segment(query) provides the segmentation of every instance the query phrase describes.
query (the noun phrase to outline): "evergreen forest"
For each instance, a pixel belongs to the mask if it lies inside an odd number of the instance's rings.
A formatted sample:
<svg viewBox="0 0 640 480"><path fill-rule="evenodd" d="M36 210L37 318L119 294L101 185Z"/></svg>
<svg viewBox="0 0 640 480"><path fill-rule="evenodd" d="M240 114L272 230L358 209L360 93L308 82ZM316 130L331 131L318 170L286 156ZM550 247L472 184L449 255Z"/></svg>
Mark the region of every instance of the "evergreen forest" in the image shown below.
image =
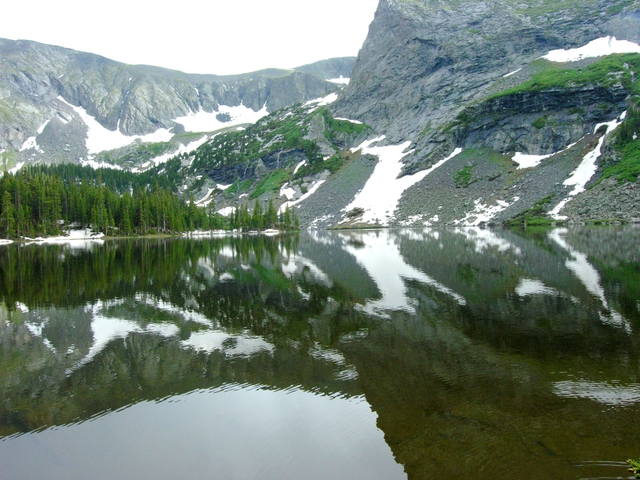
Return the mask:
<svg viewBox="0 0 640 480"><path fill-rule="evenodd" d="M246 204L237 207L229 218L216 213L213 202L205 207L198 207L192 197L186 202L156 179L151 187L148 180L132 173L103 169L96 170L75 165L25 167L15 174L5 173L0 180L0 238L29 238L62 235L72 229L90 228L96 233L102 233L108 236L124 236L158 234L170 235L199 230L240 230L244 231L270 229L292 230L300 227L294 211L289 208L279 214L272 199L265 207L257 199L251 212Z"/></svg>

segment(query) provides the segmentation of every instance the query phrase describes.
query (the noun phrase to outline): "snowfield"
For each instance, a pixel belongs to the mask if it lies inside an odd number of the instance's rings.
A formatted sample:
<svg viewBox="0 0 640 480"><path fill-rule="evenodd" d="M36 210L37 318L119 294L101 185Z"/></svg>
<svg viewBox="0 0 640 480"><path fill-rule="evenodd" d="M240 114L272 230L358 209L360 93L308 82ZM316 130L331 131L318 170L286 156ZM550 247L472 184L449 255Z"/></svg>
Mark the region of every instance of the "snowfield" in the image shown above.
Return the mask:
<svg viewBox="0 0 640 480"><path fill-rule="evenodd" d="M460 148L455 149L449 156L427 169L417 173L399 178L403 166L402 159L413 151L405 152L412 142L407 141L400 145L376 147L371 146L383 140L384 136L365 142L351 151L355 152L360 150L362 154L376 155L380 159L371 176L363 188L343 211L346 213L355 208L362 208L364 212L361 221L365 223L374 223L387 226L395 210L404 191L424 178L449 160L462 152Z"/></svg>
<svg viewBox="0 0 640 480"><path fill-rule="evenodd" d="M235 107L219 105L218 111L208 112L201 110L197 112L192 112L185 116L174 119L176 123L182 124L187 132L212 132L220 129L249 123L253 124L268 114L266 104L257 112L241 104ZM228 115L231 121L225 122L218 120L218 115Z"/></svg>
<svg viewBox="0 0 640 480"><path fill-rule="evenodd" d="M615 37L607 36L592 41L582 47L566 50L562 49L550 51L547 55L540 57L550 61L559 63L572 62L588 58L593 58L618 53L640 53L640 45L626 40L617 40Z"/></svg>
<svg viewBox="0 0 640 480"><path fill-rule="evenodd" d="M89 153L90 157L100 152L120 148L129 145L137 140L144 142L168 142L174 135L167 130L162 128L153 133L145 135L127 136L122 133L118 130L112 131L104 127L93 117L88 114L84 108L74 106L67 102L62 96L58 96L58 100L64 103L74 110L81 118L88 127L87 137L85 145Z"/></svg>

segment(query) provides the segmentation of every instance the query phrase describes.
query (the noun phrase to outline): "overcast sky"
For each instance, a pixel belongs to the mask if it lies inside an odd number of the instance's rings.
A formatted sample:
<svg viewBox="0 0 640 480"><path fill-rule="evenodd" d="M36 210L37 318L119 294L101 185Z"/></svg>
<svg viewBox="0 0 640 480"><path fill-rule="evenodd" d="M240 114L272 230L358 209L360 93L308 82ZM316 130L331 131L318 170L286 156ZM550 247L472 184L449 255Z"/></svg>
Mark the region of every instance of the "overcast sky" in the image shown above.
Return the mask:
<svg viewBox="0 0 640 480"><path fill-rule="evenodd" d="M107 2L91 2L71 0L4 1L0 31L1 38L33 40L99 54L117 61L133 64L147 64L177 69L190 73L230 74L248 72L269 67L290 68L332 57L356 56L366 36L379 0L180 0L172 2L128 0L111 0Z"/></svg>

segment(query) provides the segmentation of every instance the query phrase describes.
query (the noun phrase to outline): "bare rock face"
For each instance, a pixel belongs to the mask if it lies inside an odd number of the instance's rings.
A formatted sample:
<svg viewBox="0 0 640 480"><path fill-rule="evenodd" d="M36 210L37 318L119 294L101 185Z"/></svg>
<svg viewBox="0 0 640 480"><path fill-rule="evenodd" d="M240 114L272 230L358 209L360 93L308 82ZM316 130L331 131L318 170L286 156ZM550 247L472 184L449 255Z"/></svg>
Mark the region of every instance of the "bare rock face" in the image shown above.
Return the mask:
<svg viewBox="0 0 640 480"><path fill-rule="evenodd" d="M596 38L612 35L620 39L638 41L640 33L640 4L605 0L589 0L577 6L553 1L532 2L471 0L448 2L433 0L381 0L367 38L356 61L349 86L335 108L336 113L361 120L386 134L391 142L414 140L421 135L425 142L431 140L429 132L452 120L465 105L485 98L491 85L505 75L518 69L554 49L579 47Z"/></svg>
<svg viewBox="0 0 640 480"><path fill-rule="evenodd" d="M610 122L639 101L636 92L636 72L626 64L615 71L600 72L601 78L576 83L557 81L544 87L523 85L540 75L562 68L582 72L601 59L586 59L561 65L539 59L552 50L578 48L604 36L640 43L640 0L587 0L583 2L500 0L380 0L369 34L357 58L349 85L331 107L332 114L366 122L391 145L411 141L410 153L403 158L402 176L425 170L460 148L465 152L405 192L394 214L396 224L407 225L439 224L473 220L473 212L481 206L511 205L491 218L496 223L540 209L540 205L556 205L569 191L563 183L589 150L595 148L595 128L599 123ZM622 218L628 221L640 217L637 206L633 207L634 187L618 189L610 182L598 190L598 199L608 198L607 207L595 208L595 195L586 195L567 211L573 219ZM540 168L519 169L513 161L515 151L531 155L557 155ZM471 183L461 188L454 179L473 171ZM601 155L600 165L607 163L606 152ZM607 137L605 145L616 139Z"/></svg>

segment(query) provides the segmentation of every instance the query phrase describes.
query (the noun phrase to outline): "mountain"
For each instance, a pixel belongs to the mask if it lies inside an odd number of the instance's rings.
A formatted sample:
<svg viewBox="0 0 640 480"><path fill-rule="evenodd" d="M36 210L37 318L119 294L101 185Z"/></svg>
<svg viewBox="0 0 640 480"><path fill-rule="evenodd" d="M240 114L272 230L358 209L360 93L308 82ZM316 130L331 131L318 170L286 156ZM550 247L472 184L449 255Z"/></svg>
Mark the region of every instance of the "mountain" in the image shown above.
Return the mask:
<svg viewBox="0 0 640 480"><path fill-rule="evenodd" d="M188 143L194 136L179 137L186 132L208 131L248 122L293 103L319 97L335 89L336 85L326 79L343 76L348 77L354 58L328 60L317 66L313 64L290 70L271 69L246 74L222 76L190 74L151 66L123 64L95 55L29 41L0 40L0 149L23 152L19 155L19 161L62 161L91 160L98 152L131 145L136 135L140 143L167 142L177 136L177 143ZM161 151L173 151L175 146L167 145Z"/></svg>
<svg viewBox="0 0 640 480"><path fill-rule="evenodd" d="M22 84L30 99L46 97L50 103L48 115L37 117L34 103L0 112L24 119L35 117L28 127L39 132L35 139L11 130L3 134L35 160L91 159L89 163L145 172L146 178L164 177L175 192L227 215L242 204L274 200L279 208L294 207L303 226L317 228L507 224L548 224L552 222L640 222L640 81L640 0L590 0L584 1L516 0L381 0L368 35L356 59L333 59L287 71L272 71L229 77L195 76L148 67L123 66L100 58L30 43L13 49L54 49L29 68L26 60L14 61L1 85ZM122 147L100 148L100 139L89 130L89 138L62 148L57 157L42 146L56 135L52 125L74 124L74 118L91 122L87 115L124 135L155 133ZM75 59L63 69L54 69L53 52ZM196 128L204 111L217 122L217 128ZM215 136L190 133L216 130ZM54 139L59 146L67 136Z"/></svg>
<svg viewBox="0 0 640 480"><path fill-rule="evenodd" d="M528 2L466 0L444 3L433 0L381 0L368 36L356 60L348 86L335 97L288 108L275 113L240 134L219 137L180 160L155 169L158 174L169 172L181 183L177 186L204 204L212 201L226 213L238 203L277 197L281 205L294 205L303 225L320 228L331 227L473 225L497 223L536 224L563 221L640 221L640 152L640 84L635 73L640 71L640 1Z"/></svg>
<svg viewBox="0 0 640 480"><path fill-rule="evenodd" d="M503 221L553 209L586 183L568 179L603 134L594 130L597 125L615 120L627 109L631 118L640 92L636 83L640 34L640 4L636 1L589 1L580 3L549 1L491 1L381 0L370 30L353 69L351 81L333 109L334 113L363 121L385 135L390 144L411 141L410 153L403 160L403 173L409 175L430 168L459 148L464 152L405 192L391 221L412 225ZM620 188L610 180L604 190L624 190L623 196L582 194L571 205L584 204L579 212L571 211L571 219L639 219L637 186ZM623 160L625 145L609 132L600 159L594 182L613 173L603 168ZM554 61L542 58L552 50L586 47L593 54L621 51L637 52L628 56L597 56L574 61ZM524 163L514 164L516 152L526 155L553 155L536 168L523 168ZM599 209L593 201L583 201L590 196L613 208ZM640 170L635 156L635 179Z"/></svg>

